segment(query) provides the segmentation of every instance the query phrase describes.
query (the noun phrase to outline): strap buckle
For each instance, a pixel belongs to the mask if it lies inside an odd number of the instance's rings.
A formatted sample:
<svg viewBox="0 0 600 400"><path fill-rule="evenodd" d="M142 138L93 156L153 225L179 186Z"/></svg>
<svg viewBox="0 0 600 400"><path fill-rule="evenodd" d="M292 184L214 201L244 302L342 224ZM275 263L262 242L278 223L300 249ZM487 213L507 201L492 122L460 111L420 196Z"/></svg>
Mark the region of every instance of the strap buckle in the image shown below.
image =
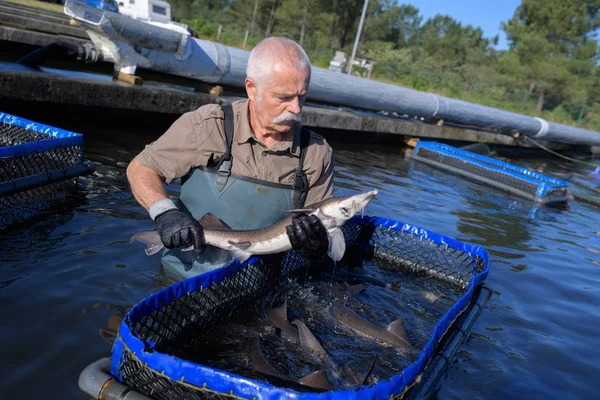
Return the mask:
<svg viewBox="0 0 600 400"><path fill-rule="evenodd" d="M217 173L217 177L216 181L217 189L220 193L223 189L227 183L228 179L231 174L231 169L232 163L231 159L227 159L222 162Z"/></svg>

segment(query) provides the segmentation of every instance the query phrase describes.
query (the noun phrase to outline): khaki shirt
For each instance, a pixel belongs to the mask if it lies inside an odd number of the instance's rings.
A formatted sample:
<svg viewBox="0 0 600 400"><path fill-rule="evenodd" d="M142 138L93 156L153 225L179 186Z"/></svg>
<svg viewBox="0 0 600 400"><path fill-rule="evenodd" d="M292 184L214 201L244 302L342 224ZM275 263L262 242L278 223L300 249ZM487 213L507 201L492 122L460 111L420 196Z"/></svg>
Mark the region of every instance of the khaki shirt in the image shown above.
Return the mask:
<svg viewBox="0 0 600 400"><path fill-rule="evenodd" d="M158 139L147 146L137 157L140 163L154 169L168 183L187 174L192 167L206 166L211 156L216 159L226 151L226 142L223 124L223 112L219 105L209 104L184 114ZM270 149L254 138L249 124L248 113L248 99L232 102L234 118L234 135L232 145L232 173L250 177L270 182L292 185L294 181L294 174L299 162L299 124L296 124L289 137L277 143ZM332 196L333 192L333 179L334 161L331 146L319 135L311 131L311 136L307 150L303 167L309 182L309 189L304 205L309 205Z"/></svg>

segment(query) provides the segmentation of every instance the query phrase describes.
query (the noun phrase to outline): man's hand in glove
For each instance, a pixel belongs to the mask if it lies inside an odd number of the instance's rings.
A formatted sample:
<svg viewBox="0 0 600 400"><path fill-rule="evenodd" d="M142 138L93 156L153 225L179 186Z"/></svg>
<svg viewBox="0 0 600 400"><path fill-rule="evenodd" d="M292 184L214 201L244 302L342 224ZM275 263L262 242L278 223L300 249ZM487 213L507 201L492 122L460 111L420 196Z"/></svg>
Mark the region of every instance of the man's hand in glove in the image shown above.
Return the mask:
<svg viewBox="0 0 600 400"><path fill-rule="evenodd" d="M329 246L329 242L326 229L318 217L314 215L301 214L292 219L292 223L285 228L293 249L299 254L308 259L315 260L322 257L327 253Z"/></svg>
<svg viewBox="0 0 600 400"><path fill-rule="evenodd" d="M193 246L197 252L202 253L206 246L203 229L199 222L189 215L177 209L171 209L159 215L154 219L162 242L167 249Z"/></svg>

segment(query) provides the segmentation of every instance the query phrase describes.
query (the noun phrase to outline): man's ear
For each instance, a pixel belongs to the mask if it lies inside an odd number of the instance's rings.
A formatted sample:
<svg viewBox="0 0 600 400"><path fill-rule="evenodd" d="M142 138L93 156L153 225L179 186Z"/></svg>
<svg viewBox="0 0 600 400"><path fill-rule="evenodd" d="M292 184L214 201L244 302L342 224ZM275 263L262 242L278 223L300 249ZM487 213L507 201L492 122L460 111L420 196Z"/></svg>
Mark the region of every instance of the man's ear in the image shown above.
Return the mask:
<svg viewBox="0 0 600 400"><path fill-rule="evenodd" d="M251 78L246 78L245 80L245 84L246 90L248 97L252 102L256 102L257 92L257 88L254 82Z"/></svg>

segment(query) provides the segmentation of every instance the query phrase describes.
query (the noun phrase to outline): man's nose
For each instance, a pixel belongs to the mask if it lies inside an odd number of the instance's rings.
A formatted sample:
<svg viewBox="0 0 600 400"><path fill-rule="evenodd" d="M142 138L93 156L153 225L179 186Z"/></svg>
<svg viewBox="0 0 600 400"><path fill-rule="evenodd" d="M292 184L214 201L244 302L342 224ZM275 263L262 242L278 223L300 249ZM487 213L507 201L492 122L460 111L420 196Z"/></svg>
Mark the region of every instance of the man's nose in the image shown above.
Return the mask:
<svg viewBox="0 0 600 400"><path fill-rule="evenodd" d="M301 111L300 98L298 97L294 97L294 98L289 104L288 110L293 113L295 114L299 114Z"/></svg>

